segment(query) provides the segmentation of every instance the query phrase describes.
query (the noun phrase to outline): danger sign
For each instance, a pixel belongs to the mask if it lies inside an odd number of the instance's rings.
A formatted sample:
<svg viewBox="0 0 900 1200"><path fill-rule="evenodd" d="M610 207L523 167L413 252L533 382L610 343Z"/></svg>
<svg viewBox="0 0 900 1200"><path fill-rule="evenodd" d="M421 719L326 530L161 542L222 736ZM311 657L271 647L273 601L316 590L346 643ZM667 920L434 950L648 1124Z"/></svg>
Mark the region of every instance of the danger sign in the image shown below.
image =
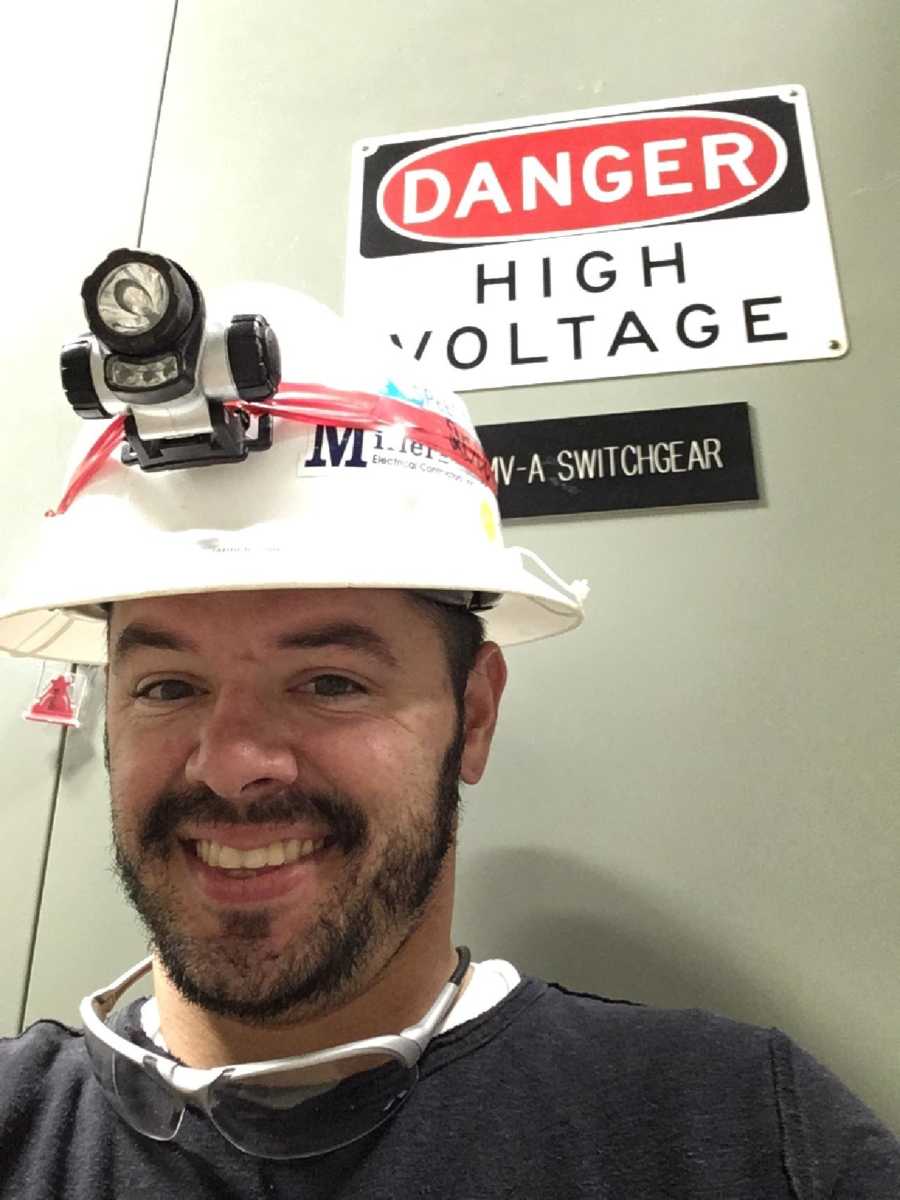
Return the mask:
<svg viewBox="0 0 900 1200"><path fill-rule="evenodd" d="M355 148L345 308L423 361L448 371L457 390L838 356L846 352L847 342L804 90L795 86L568 113L493 126L475 126L361 141Z"/></svg>

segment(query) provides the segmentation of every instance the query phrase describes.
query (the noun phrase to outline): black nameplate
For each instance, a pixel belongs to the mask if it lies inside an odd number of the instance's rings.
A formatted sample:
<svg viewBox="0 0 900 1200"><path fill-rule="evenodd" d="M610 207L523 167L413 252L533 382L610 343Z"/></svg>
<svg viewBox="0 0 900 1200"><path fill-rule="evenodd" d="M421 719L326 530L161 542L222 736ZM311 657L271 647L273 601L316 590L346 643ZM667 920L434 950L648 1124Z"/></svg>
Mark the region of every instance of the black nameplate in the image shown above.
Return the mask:
<svg viewBox="0 0 900 1200"><path fill-rule="evenodd" d="M478 426L478 435L497 476L500 514L507 518L729 502L759 499L747 403L722 404Z"/></svg>

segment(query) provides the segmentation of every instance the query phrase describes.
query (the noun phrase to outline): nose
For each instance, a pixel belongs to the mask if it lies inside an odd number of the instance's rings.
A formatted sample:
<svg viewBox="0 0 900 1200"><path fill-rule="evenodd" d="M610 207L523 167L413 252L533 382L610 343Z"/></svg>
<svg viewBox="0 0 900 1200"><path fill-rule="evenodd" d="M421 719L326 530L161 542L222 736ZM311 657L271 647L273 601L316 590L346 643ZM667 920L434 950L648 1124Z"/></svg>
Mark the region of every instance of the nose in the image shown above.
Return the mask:
<svg viewBox="0 0 900 1200"><path fill-rule="evenodd" d="M299 772L297 754L292 736L297 734L261 700L244 692L219 695L209 709L185 768L188 783L205 785L224 798L236 800L258 798L291 785L297 780Z"/></svg>

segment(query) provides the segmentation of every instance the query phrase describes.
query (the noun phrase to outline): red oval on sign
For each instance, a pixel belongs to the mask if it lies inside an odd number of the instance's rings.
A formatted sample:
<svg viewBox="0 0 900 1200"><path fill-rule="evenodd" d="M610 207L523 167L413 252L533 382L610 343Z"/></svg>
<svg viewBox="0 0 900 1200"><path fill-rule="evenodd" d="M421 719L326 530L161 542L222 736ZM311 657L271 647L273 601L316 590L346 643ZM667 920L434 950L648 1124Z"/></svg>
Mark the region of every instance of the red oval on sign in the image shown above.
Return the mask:
<svg viewBox="0 0 900 1200"><path fill-rule="evenodd" d="M393 166L378 187L378 213L386 225L406 237L443 243L508 240L676 221L744 204L771 187L784 172L788 149L779 133L755 119L725 112L694 111L657 113L577 122L461 138L413 154Z"/></svg>

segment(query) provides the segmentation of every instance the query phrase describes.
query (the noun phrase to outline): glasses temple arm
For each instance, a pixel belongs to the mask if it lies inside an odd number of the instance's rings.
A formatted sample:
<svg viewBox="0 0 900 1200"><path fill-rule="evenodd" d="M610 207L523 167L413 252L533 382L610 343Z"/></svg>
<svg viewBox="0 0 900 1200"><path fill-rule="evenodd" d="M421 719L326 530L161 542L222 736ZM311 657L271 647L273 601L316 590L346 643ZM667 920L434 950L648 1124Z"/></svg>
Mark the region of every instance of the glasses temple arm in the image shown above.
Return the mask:
<svg viewBox="0 0 900 1200"><path fill-rule="evenodd" d="M412 1040L421 1046L423 1039L432 1036L437 1026L444 1018L450 1010L459 993L461 985L471 963L471 955L468 946L456 947L459 958L457 966L449 981L445 984L432 1006L420 1021L404 1030L400 1036Z"/></svg>

